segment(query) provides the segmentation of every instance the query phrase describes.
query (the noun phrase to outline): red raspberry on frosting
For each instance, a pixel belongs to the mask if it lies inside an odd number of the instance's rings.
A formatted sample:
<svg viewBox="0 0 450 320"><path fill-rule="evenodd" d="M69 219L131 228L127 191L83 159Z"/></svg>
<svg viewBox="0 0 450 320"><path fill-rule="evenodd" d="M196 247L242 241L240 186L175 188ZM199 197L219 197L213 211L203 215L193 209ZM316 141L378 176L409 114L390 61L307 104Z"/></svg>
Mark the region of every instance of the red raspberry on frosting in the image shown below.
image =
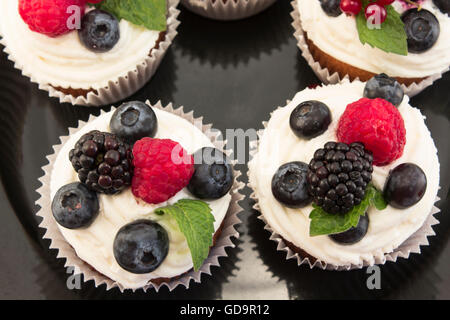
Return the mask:
<svg viewBox="0 0 450 320"><path fill-rule="evenodd" d="M187 186L194 172L194 160L192 156L187 154L180 144L168 139L163 139L143 138L135 143L133 149L133 154L134 158L133 163L135 168L132 183L132 191L135 196L151 204L157 204L166 201Z"/></svg>
<svg viewBox="0 0 450 320"><path fill-rule="evenodd" d="M75 24L74 18L81 18L84 13L86 0L19 0L19 12L24 22L28 25L31 30L51 37L56 37L72 30L68 27L72 24ZM69 6L75 6L79 7L80 17L74 17L77 11L70 10Z"/></svg>
<svg viewBox="0 0 450 320"><path fill-rule="evenodd" d="M386 165L397 159L402 155L406 141L406 132L403 119L398 110L389 102L381 98L373 99L363 98L348 105L338 124L337 135L339 141L346 143L360 142L364 143L366 149L372 151L374 158L373 165L382 166Z"/></svg>

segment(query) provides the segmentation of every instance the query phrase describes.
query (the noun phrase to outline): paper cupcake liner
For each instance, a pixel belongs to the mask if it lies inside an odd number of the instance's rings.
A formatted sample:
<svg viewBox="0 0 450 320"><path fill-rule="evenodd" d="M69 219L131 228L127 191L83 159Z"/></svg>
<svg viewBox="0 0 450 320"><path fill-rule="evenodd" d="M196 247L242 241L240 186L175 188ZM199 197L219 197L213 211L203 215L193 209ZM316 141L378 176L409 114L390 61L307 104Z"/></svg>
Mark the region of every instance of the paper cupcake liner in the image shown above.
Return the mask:
<svg viewBox="0 0 450 320"><path fill-rule="evenodd" d="M292 26L293 26L295 30L294 35L297 40L298 44L297 44L301 51L303 56L313 70L317 77L325 84L335 84L340 82L345 79L350 79L348 74L342 78L337 72L330 74L330 71L325 67L320 65L320 63L315 60L310 51L305 38L305 32L302 27L300 13L298 9L297 0L293 0L291 3L293 9L291 13L293 20ZM401 84L404 91L410 98L416 95L432 84L437 80L441 78L443 73L447 72L450 68L448 68L440 73L434 74L427 77L419 83L413 83L408 86ZM359 80L359 78L355 78L355 80Z"/></svg>
<svg viewBox="0 0 450 320"><path fill-rule="evenodd" d="M121 100L135 93L147 83L153 75L164 57L168 48L177 34L176 29L180 23L177 19L180 11L177 8L180 0L168 0L169 8L168 7L167 27L164 40L159 43L158 49L153 48L150 55L148 56L132 70L117 79L109 81L107 86L101 88L95 89L98 92L89 92L86 97L69 95L59 91L49 84L42 83L32 74L27 70L26 66L17 61L8 48L7 44L0 31L0 43L5 46L4 51L8 54L8 58L14 63L15 68L21 70L22 74L30 79L32 82L37 83L40 89L48 92L50 97L55 97L59 99L60 103L70 103L74 105L95 106L107 105Z"/></svg>
<svg viewBox="0 0 450 320"><path fill-rule="evenodd" d="M435 206L433 206L427 218L421 227L399 246L389 253L385 253L382 258L374 256L374 264L367 261L359 265L351 264L340 266L334 265L320 260L310 255L306 252L301 253L295 252L290 248L283 237L272 229L270 225L265 218L259 204L258 198L254 189L249 180L248 185L252 190L250 197L254 202L253 209L260 213L258 219L263 221L265 225L264 229L270 232L271 234L269 239L277 243L277 251L282 251L286 252L286 260L296 259L298 266L303 265L307 265L311 268L319 268L324 270L345 271L364 268L373 265L382 265L389 261L396 262L398 258L403 258L408 259L411 253L421 253L420 246L429 246L428 237L436 235L432 226L439 224L439 221L433 216L441 210ZM262 121L264 129L258 130L258 141L252 141L250 144L250 153L251 159L258 151L258 145L264 131L267 127L268 121ZM435 203L439 201L440 197L436 197ZM297 247L302 250L302 248L294 244ZM288 105L291 101L287 100ZM349 81L347 79L343 81Z"/></svg>
<svg viewBox="0 0 450 320"><path fill-rule="evenodd" d="M51 208L50 180L54 163L59 152L70 136L80 129L88 122L97 117L92 114L87 122L80 121L77 128L69 128L69 135L60 137L61 143L53 146L54 153L47 156L49 163L43 167L44 174L39 180L42 185L37 191L40 196L36 203L40 208L36 214L43 219L39 226L47 231L42 238L51 240L50 249L58 249L57 257L66 259L65 267L74 267L74 274L83 274L85 282L93 280L96 287L105 284L107 290L118 287L122 293L127 288L99 272L90 265L78 257L73 247L66 241L53 217ZM192 279L199 284L202 274L211 275L211 266L220 266L219 258L228 256L226 248L235 247L231 238L238 238L239 234L235 227L242 222L237 215L243 210L238 202L245 198L239 191L246 185L238 180L242 174L234 165L234 183L231 190L231 197L230 205L221 226L221 232L204 263L198 272L191 270L179 276L172 278L168 282L156 283L149 282L146 286L142 288L145 292L149 289L153 288L158 292L161 287L165 286L171 291L181 285L188 288ZM152 107L169 112L184 118L207 135L217 148L230 155L230 150L224 150L226 142L211 130L212 124L203 124L203 117L194 118L193 112L185 113L182 107L174 109L171 103L164 108L160 102L153 106L147 101L146 103ZM101 114L107 113L103 110ZM139 289L131 289L135 291Z"/></svg>
<svg viewBox="0 0 450 320"><path fill-rule="evenodd" d="M277 0L226 0L224 3L224 0L181 0L182 4L191 11L205 17L218 20L236 20L246 18L259 13L267 8Z"/></svg>

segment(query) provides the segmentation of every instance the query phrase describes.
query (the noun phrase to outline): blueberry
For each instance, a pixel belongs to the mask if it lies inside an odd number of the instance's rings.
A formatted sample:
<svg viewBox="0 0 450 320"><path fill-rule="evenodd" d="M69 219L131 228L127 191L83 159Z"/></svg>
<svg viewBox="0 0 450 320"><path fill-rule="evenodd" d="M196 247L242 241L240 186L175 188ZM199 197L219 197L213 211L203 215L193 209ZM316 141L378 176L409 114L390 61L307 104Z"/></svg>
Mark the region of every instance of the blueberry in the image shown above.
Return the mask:
<svg viewBox="0 0 450 320"><path fill-rule="evenodd" d="M110 120L110 131L132 145L137 141L145 137L154 137L158 128L157 118L154 111L145 103L137 101L131 101L123 104L118 108L115 111Z"/></svg>
<svg viewBox="0 0 450 320"><path fill-rule="evenodd" d="M324 103L317 101L305 101L296 107L291 114L290 119L290 126L292 130L297 136L301 138L310 139L318 136L325 132L331 122L331 113L328 107Z"/></svg>
<svg viewBox="0 0 450 320"><path fill-rule="evenodd" d="M439 8L441 12L446 14L449 15L450 15L450 1L446 0L433 0L433 3Z"/></svg>
<svg viewBox="0 0 450 320"><path fill-rule="evenodd" d="M427 187L427 179L425 174L419 166L411 163L402 163L391 171L387 179L384 189L384 197L388 204L399 209L404 209L412 206L419 202L425 194Z"/></svg>
<svg viewBox="0 0 450 320"><path fill-rule="evenodd" d="M340 244L347 245L355 244L364 238L368 230L369 222L368 213L360 217L357 227L353 227L346 231L341 233L335 234L329 236L332 240Z"/></svg>
<svg viewBox="0 0 450 320"><path fill-rule="evenodd" d="M421 53L426 51L432 47L436 42L440 33L440 27L439 22L433 13L425 9L419 10L415 8L414 9L410 9L403 14L401 18L404 23L407 36L408 51L412 53Z"/></svg>
<svg viewBox="0 0 450 320"><path fill-rule="evenodd" d="M95 9L85 14L81 22L81 27L78 32L79 38L82 44L89 50L100 53L106 52L112 49L117 43L120 37L119 22L113 15L105 11Z"/></svg>
<svg viewBox="0 0 450 320"><path fill-rule="evenodd" d="M322 9L328 16L337 17L342 14L342 12L340 8L340 1L342 0L320 0Z"/></svg>
<svg viewBox="0 0 450 320"><path fill-rule="evenodd" d="M137 220L122 227L118 232L114 240L113 249L115 259L122 268L132 273L139 274L149 273L157 269L167 256L169 249L169 238L165 229L157 223L149 220Z"/></svg>
<svg viewBox="0 0 450 320"><path fill-rule="evenodd" d="M194 165L195 171L187 187L190 192L195 196L201 199L216 199L220 198L229 192L233 184L233 170L229 160L224 153L217 149L209 147L205 147L194 153Z"/></svg>
<svg viewBox="0 0 450 320"><path fill-rule="evenodd" d="M375 76L368 81L365 86L364 91L364 97L372 99L381 98L388 101L397 107L401 104L404 96L404 92L400 84L395 79L390 77L383 73Z"/></svg>
<svg viewBox="0 0 450 320"><path fill-rule="evenodd" d="M307 205L313 200L308 191L307 175L308 171L308 164L301 162L291 162L282 165L273 176L271 186L273 195L278 201L291 208L299 208Z"/></svg>
<svg viewBox="0 0 450 320"><path fill-rule="evenodd" d="M99 204L96 192L90 190L87 186L78 182L69 184L65 185L58 190L53 199L52 204L52 212L57 223L66 228L73 229L86 228L94 221L98 214L99 210Z"/></svg>

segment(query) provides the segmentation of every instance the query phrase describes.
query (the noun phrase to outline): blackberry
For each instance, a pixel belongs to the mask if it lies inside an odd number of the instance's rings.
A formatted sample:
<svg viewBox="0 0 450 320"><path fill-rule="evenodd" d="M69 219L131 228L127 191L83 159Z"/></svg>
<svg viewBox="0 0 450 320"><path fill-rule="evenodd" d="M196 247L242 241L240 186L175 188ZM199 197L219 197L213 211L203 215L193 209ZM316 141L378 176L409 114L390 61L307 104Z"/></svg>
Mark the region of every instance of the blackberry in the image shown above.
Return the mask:
<svg viewBox="0 0 450 320"><path fill-rule="evenodd" d="M368 184L372 180L373 165L372 167L373 157L371 152L365 149L363 143L353 143L349 145L344 143L328 142L323 148L319 149L315 152L314 157L310 162L307 177L309 193L314 197L314 203L322 208L327 212L333 214L343 214L348 212L355 206L360 204L365 195Z"/></svg>
<svg viewBox="0 0 450 320"><path fill-rule="evenodd" d="M111 194L117 193L130 186L133 172L132 161L132 152L131 147L113 134L94 130L82 136L75 145L75 148L70 151L69 158L75 170L78 174L79 180L93 190L100 193Z"/></svg>

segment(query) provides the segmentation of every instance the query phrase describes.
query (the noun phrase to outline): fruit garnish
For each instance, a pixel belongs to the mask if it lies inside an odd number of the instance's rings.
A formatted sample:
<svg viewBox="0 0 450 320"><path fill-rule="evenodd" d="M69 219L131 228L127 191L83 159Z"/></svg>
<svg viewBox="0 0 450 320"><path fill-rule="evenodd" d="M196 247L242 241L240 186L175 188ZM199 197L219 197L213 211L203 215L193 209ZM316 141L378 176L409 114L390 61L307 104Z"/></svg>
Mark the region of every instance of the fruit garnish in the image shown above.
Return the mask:
<svg viewBox="0 0 450 320"><path fill-rule="evenodd" d="M74 229L85 228L92 224L92 223L98 215L99 209L99 204L97 194L93 191L87 188L87 186L78 182L77 182L62 186L56 193L52 201L52 206L51 206L53 215L58 224L69 229Z"/></svg>
<svg viewBox="0 0 450 320"><path fill-rule="evenodd" d="M314 198L315 205L320 207L329 214L345 214L361 203L366 193L366 189L372 178L372 156L371 152L365 149L363 144L359 143L353 143L349 145L344 143L328 142L324 147L316 151L313 158L310 163L307 177L309 192Z"/></svg>
<svg viewBox="0 0 450 320"><path fill-rule="evenodd" d="M300 138L307 139L311 139L320 135L326 131L332 120L331 113L327 105L319 101L312 101L304 101L293 110L290 116L290 126L292 131Z"/></svg>
<svg viewBox="0 0 450 320"><path fill-rule="evenodd" d="M325 13L329 16L336 17L342 14L342 12L340 8L340 4L341 0L320 0L321 6Z"/></svg>
<svg viewBox="0 0 450 320"><path fill-rule="evenodd" d="M292 162L284 164L278 168L272 179L271 185L272 193L277 200L288 207L294 208L298 208L306 206L312 201L312 197L309 195L307 179L308 165L305 163L297 161L299 162Z"/></svg>
<svg viewBox="0 0 450 320"><path fill-rule="evenodd" d="M404 92L401 86L396 79L390 77L383 73L375 76L368 81L367 82L364 89L363 96L370 99L381 98L388 101L397 107L400 105L403 100L404 96Z"/></svg>
<svg viewBox="0 0 450 320"><path fill-rule="evenodd" d="M377 2L376 3L372 3L370 4L366 7L364 12L367 23L369 23L373 25L380 25L386 20L387 16L387 12L385 6Z"/></svg>
<svg viewBox="0 0 450 320"><path fill-rule="evenodd" d="M195 171L187 186L188 190L196 197L202 199L219 199L229 192L233 184L234 179L232 166L224 153L217 149L209 147L204 147L193 154Z"/></svg>
<svg viewBox="0 0 450 320"><path fill-rule="evenodd" d="M199 270L208 256L210 248L213 244L214 224L215 219L208 204L202 201L198 200L183 199L172 205L155 209L155 214L168 214L174 219L175 219L181 232L185 235L191 254L195 271Z"/></svg>
<svg viewBox="0 0 450 320"><path fill-rule="evenodd" d="M95 9L90 11L83 16L81 23L81 27L78 31L78 35L81 43L89 50L100 53L109 51L116 45L120 38L119 21L111 14L102 10Z"/></svg>
<svg viewBox="0 0 450 320"><path fill-rule="evenodd" d="M433 0L433 3L439 8L441 12L446 14L449 15L450 15L450 1L446 0Z"/></svg>
<svg viewBox="0 0 450 320"><path fill-rule="evenodd" d="M135 274L142 274L149 273L157 269L167 256L169 249L169 237L166 231L162 226L155 222L141 219L130 223L122 227L118 232L115 237L113 245L113 250L114 256L118 264L124 269Z"/></svg>
<svg viewBox="0 0 450 320"><path fill-rule="evenodd" d="M356 15L360 12L362 7L362 3L361 0L341 0L340 5L340 9L345 13L348 15Z"/></svg>
<svg viewBox="0 0 450 320"><path fill-rule="evenodd" d="M384 197L388 203L390 205L396 208L403 209L410 207L416 204L421 200L425 193L427 188L427 179L425 174L420 167L412 163L403 163L392 170L389 174L384 189Z"/></svg>
<svg viewBox="0 0 450 320"><path fill-rule="evenodd" d="M74 148L69 153L69 158L73 167L78 174L80 181L96 192L108 194L115 194L120 192L130 185L133 171L130 146L113 134L94 130L82 136L76 143Z"/></svg>
<svg viewBox="0 0 450 320"><path fill-rule="evenodd" d="M75 21L70 20L76 15L81 16L84 14L85 6L85 0L19 0L19 13L23 20L31 30L51 37L56 37L67 33L76 28ZM74 25L73 29L69 28L71 21Z"/></svg>
<svg viewBox="0 0 450 320"><path fill-rule="evenodd" d="M180 144L169 139L163 139L143 138L135 143L133 149L133 157L134 173L132 181L132 191L135 197L139 198L150 204L157 204L166 201L187 186L194 172L194 161L192 155L188 155Z"/></svg>
<svg viewBox="0 0 450 320"><path fill-rule="evenodd" d="M351 245L356 243L362 240L366 234L368 230L369 224L369 218L367 213L361 216L358 223L356 227L352 227L345 232L329 235L330 238L337 243L344 245Z"/></svg>
<svg viewBox="0 0 450 320"><path fill-rule="evenodd" d="M124 19L136 25L144 27L150 30L162 31L166 30L167 20L166 16L167 12L167 1L165 0L105 0L95 5L95 7L111 13L119 20Z"/></svg>
<svg viewBox="0 0 450 320"><path fill-rule="evenodd" d="M136 141L145 137L153 138L156 133L158 125L156 114L151 107L144 103L139 101L131 101L123 104L118 108L116 109L111 118L110 123L110 131L131 145L133 145Z"/></svg>
<svg viewBox="0 0 450 320"><path fill-rule="evenodd" d="M373 154L373 164L377 166L383 166L388 164L399 158L403 153L406 141L406 131L403 119L397 108L389 102L383 99L378 98L374 99L363 98L353 103L349 104L338 122L337 135L338 140L345 143L362 142L367 150L370 150Z"/></svg>
<svg viewBox="0 0 450 320"><path fill-rule="evenodd" d="M313 209L310 214L309 218L311 219L310 226L310 236L328 235L341 233L358 226L361 216L365 215L370 205L373 206L378 210L384 210L387 206L384 200L381 192L377 190L374 186L370 184L363 199L360 204L353 207L353 209L345 214L332 214L328 213L320 207L313 203Z"/></svg>
<svg viewBox="0 0 450 320"><path fill-rule="evenodd" d="M434 14L427 10L423 9L419 10L414 8L403 13L402 20L404 22L407 38L408 51L412 53L421 53L430 49L436 42L440 34L440 24Z"/></svg>
<svg viewBox="0 0 450 320"><path fill-rule="evenodd" d="M376 47L386 52L390 52L401 55L408 55L407 42L407 38L405 29L399 13L394 8L391 4L384 6L386 13L385 21L381 24L376 25L367 21L365 10L361 10L356 17L356 25L358 30L359 38L362 44L368 44L374 47ZM361 0L362 2L363 8L367 8L371 4L370 0ZM381 21L381 17L380 19L374 19L374 22Z"/></svg>

